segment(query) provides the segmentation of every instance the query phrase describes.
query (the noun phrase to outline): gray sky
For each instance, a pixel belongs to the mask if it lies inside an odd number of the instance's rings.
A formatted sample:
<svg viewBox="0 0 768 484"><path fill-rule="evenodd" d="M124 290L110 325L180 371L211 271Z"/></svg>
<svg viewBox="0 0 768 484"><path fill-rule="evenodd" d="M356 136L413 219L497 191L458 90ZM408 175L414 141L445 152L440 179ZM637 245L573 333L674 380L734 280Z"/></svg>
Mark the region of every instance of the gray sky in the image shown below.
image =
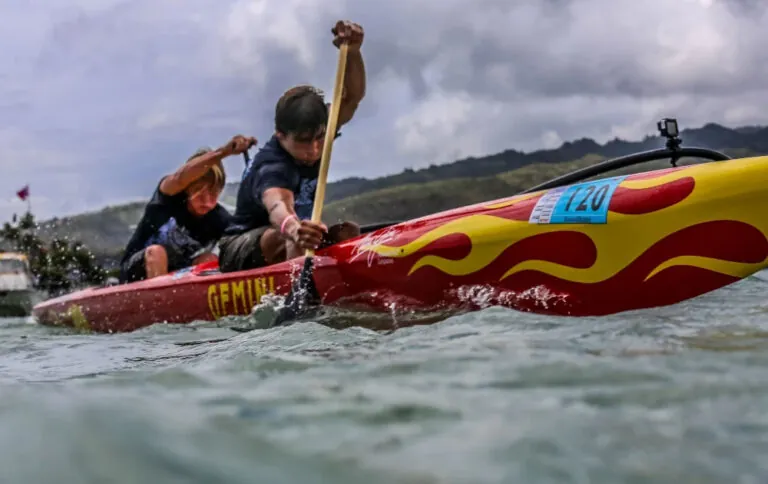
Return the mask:
<svg viewBox="0 0 768 484"><path fill-rule="evenodd" d="M655 121L664 116L677 116L685 128L712 121L731 126L768 123L768 35L766 9L756 0L363 0L12 0L0 3L0 166L0 220L25 207L14 192L30 182L33 208L39 217L69 214L150 196L160 176L173 170L201 145L220 145L235 133L252 134L263 144L271 134L274 102L288 86L308 82L325 89L330 99L337 53L329 30L338 18L358 21L367 31L363 48L368 74L368 95L334 147L330 180L351 176L372 177L512 148L527 150L549 147L586 135L602 142L615 137L638 139L654 130ZM239 178L243 159L232 157L225 164L230 182Z"/></svg>

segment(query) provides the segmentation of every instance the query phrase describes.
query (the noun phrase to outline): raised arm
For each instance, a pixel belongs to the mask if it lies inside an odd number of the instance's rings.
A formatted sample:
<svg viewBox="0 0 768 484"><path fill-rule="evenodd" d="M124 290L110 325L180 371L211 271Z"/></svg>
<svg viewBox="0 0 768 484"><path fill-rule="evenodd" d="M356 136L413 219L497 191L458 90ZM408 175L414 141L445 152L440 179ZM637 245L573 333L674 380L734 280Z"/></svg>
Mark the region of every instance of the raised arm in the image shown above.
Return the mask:
<svg viewBox="0 0 768 484"><path fill-rule="evenodd" d="M364 63L361 50L364 34L362 27L358 24L347 21L338 21L332 30L334 37L333 43L338 48L343 41L348 43L348 52L342 96L342 101L339 111L338 125L342 126L352 119L360 102L364 98L366 91L366 76Z"/></svg>
<svg viewBox="0 0 768 484"><path fill-rule="evenodd" d="M181 192L201 177L214 165L221 163L222 159L230 155L243 153L257 142L255 138L238 135L231 139L228 143L215 150L204 153L191 159L178 168L174 173L164 178L160 185L160 191L165 194L170 196L175 195Z"/></svg>

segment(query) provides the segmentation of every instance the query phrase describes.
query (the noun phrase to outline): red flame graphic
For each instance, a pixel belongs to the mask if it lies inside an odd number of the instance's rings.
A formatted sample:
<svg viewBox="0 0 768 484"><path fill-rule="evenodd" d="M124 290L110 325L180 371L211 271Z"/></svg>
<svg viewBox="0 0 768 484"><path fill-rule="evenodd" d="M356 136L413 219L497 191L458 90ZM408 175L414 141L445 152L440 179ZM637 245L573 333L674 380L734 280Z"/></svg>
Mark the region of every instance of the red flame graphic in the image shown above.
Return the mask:
<svg viewBox="0 0 768 484"><path fill-rule="evenodd" d="M681 202L693 192L695 185L695 181L691 176L661 184L657 186L636 189L619 186L615 190L608 209L613 212L631 215L636 215L654 212L674 205Z"/></svg>

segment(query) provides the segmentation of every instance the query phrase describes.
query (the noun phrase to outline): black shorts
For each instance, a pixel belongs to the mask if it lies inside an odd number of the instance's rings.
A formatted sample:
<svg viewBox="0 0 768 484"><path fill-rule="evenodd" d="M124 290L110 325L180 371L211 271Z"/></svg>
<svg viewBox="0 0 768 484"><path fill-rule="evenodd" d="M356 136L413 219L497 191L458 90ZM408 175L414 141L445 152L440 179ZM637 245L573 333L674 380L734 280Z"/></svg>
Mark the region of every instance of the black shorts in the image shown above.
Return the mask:
<svg viewBox="0 0 768 484"><path fill-rule="evenodd" d="M267 265L261 248L260 241L264 233L271 226L263 226L235 235L227 235L221 238L219 244L219 266L221 272L232 272L263 267Z"/></svg>

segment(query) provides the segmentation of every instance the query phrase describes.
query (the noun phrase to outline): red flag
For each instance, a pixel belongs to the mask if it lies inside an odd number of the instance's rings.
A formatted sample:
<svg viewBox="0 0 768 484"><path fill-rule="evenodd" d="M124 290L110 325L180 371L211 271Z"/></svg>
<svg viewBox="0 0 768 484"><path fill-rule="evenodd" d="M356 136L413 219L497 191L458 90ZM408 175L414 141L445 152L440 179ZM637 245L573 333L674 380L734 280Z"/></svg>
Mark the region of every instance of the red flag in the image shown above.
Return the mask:
<svg viewBox="0 0 768 484"><path fill-rule="evenodd" d="M29 186L30 185L27 185L20 190L15 194L22 200L22 201L27 199L28 198L30 193Z"/></svg>

